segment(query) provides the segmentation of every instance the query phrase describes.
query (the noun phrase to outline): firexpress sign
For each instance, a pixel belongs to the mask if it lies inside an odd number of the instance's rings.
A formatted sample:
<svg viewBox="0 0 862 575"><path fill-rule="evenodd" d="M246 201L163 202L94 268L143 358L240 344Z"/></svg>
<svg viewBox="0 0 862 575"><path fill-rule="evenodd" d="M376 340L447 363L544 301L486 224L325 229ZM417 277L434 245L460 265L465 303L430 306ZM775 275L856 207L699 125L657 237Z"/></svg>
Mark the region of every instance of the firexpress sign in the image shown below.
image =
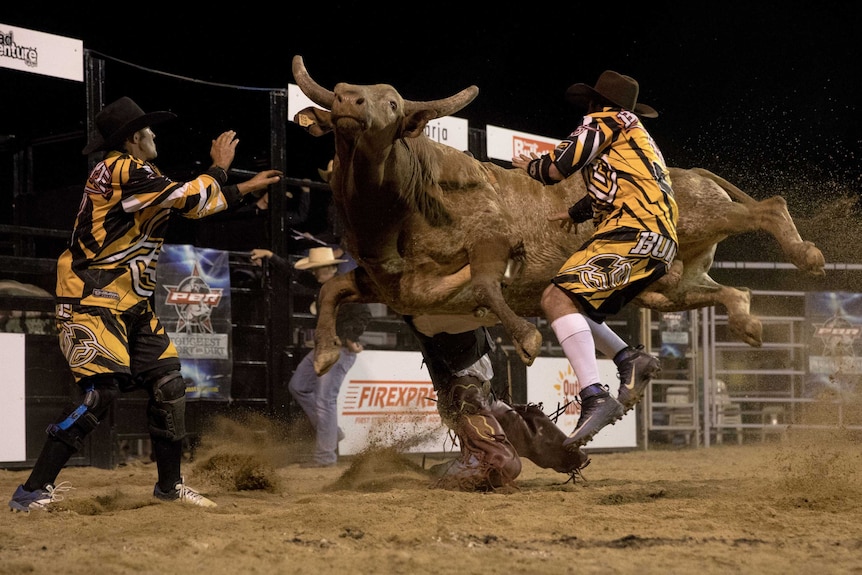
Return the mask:
<svg viewBox="0 0 862 575"><path fill-rule="evenodd" d="M419 453L442 453L456 450L436 409L436 394L419 352L406 352L367 350L358 354L355 364L347 374L340 390L338 401L339 424L347 436L339 444L339 454L354 455L369 447L398 447L401 451Z"/></svg>

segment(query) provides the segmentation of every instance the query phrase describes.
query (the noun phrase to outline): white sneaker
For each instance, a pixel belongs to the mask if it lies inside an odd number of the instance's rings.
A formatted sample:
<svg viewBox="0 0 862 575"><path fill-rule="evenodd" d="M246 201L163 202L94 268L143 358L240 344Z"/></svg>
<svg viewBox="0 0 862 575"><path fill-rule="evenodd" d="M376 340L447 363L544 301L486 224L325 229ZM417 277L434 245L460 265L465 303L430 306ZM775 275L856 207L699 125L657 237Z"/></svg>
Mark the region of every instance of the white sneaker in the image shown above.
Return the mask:
<svg viewBox="0 0 862 575"><path fill-rule="evenodd" d="M174 486L174 490L169 492L162 492L157 483L155 484L153 495L158 499L166 501L178 501L189 504L204 507L216 507L217 504L184 484L184 480L182 477L179 482Z"/></svg>
<svg viewBox="0 0 862 575"><path fill-rule="evenodd" d="M38 489L30 493L24 489L23 485L19 485L9 503L10 509L13 511L28 512L32 510L46 510L53 503L64 500L64 493L70 490L74 489L67 480L55 486L49 484L43 489Z"/></svg>

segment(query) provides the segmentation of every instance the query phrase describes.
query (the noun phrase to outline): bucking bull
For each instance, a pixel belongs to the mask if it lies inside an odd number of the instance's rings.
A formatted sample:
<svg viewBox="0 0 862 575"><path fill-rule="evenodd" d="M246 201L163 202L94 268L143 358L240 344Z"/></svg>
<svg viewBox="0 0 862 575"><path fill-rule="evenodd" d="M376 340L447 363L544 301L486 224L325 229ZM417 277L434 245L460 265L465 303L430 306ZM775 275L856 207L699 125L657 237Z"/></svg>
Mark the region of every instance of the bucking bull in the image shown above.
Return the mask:
<svg viewBox="0 0 862 575"><path fill-rule="evenodd" d="M309 107L296 114L295 121L315 137L334 131L335 151L329 181L344 230L343 242L359 267L324 284L320 293L314 364L317 373L325 373L338 357L340 344L334 327L338 305L349 302L381 302L407 318L419 337L428 366L448 359L433 355L472 346L472 330L501 323L522 361L529 366L541 351L542 335L527 318L541 317L540 294L565 260L593 233L592 225L585 222L569 233L547 217L567 210L587 193L579 176L546 187L519 169L507 169L428 139L423 132L428 121L458 112L476 97L479 89L473 85L447 98L430 101L406 101L393 86L339 83L330 91L310 78L301 56L293 57L293 75L302 92L319 107ZM750 313L750 290L719 285L708 275L718 242L732 235L761 230L771 233L793 265L813 275L824 275L824 255L810 242L802 240L781 196L757 201L723 179L703 169L671 169L672 184L679 209L679 250L670 273L638 297L634 304L661 312L688 310L720 304L726 308L731 333L753 347L762 345L762 323ZM582 451L569 452L562 448L563 432L536 406L507 405L487 393L488 385L476 373L436 374L431 369L441 417L458 437L463 457L442 477L441 486L472 489L497 487L511 482L520 472L519 453L541 466L573 475L589 461Z"/></svg>

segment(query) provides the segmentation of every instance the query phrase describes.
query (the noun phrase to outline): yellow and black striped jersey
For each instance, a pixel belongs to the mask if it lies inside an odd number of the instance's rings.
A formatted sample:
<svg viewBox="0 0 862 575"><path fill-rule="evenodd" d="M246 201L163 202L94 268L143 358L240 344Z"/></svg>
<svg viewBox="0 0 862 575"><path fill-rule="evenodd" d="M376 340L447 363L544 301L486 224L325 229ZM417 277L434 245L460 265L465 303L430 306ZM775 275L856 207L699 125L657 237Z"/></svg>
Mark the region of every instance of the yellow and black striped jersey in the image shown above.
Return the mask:
<svg viewBox="0 0 862 575"><path fill-rule="evenodd" d="M161 173L156 166L125 153L112 151L91 171L86 184L68 249L58 258L56 293L58 303L91 305L124 311L152 295L156 285L156 264L173 214L192 219L198 219L224 210L239 201L241 195L235 186L225 186L226 174L219 168L212 169L189 182L176 182Z"/></svg>
<svg viewBox="0 0 862 575"><path fill-rule="evenodd" d="M610 108L584 116L583 122L549 154L559 172L568 177L580 170L591 198L597 234L622 227L656 232L677 242L678 209L674 199L669 173L659 149L636 115L630 111Z"/></svg>

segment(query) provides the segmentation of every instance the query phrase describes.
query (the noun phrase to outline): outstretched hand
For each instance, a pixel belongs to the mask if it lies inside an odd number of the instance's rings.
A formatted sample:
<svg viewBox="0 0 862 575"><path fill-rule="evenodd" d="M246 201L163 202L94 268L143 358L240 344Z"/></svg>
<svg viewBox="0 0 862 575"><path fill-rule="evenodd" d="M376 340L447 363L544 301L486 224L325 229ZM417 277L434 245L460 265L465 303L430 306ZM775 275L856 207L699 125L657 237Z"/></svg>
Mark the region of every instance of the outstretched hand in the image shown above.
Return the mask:
<svg viewBox="0 0 862 575"><path fill-rule="evenodd" d="M224 132L212 141L210 155L213 161L213 165L221 168L227 171L234 160L236 147L240 141L235 137L237 132L229 130Z"/></svg>
<svg viewBox="0 0 862 575"><path fill-rule="evenodd" d="M280 170L271 169L259 172L248 180L237 185L238 190L243 195L261 190L280 181L282 174Z"/></svg>
<svg viewBox="0 0 862 575"><path fill-rule="evenodd" d="M533 159L537 159L539 156L532 152L530 155L525 154L521 154L517 157L513 157L512 162L513 167L521 169L526 170L529 164Z"/></svg>
<svg viewBox="0 0 862 575"><path fill-rule="evenodd" d="M250 259L254 264L258 266L262 266L262 260L272 257L273 253L271 250L266 249L256 248L251 251L250 255Z"/></svg>
<svg viewBox="0 0 862 575"><path fill-rule="evenodd" d="M570 233L573 231L577 231L577 224L570 217L568 211L564 212L561 212L550 215L547 219L549 222L558 221L560 222L560 228L564 230L565 232Z"/></svg>
<svg viewBox="0 0 862 575"><path fill-rule="evenodd" d="M347 338L344 343L344 347L350 351L354 353L361 353L364 349L364 345L360 342L354 341Z"/></svg>

